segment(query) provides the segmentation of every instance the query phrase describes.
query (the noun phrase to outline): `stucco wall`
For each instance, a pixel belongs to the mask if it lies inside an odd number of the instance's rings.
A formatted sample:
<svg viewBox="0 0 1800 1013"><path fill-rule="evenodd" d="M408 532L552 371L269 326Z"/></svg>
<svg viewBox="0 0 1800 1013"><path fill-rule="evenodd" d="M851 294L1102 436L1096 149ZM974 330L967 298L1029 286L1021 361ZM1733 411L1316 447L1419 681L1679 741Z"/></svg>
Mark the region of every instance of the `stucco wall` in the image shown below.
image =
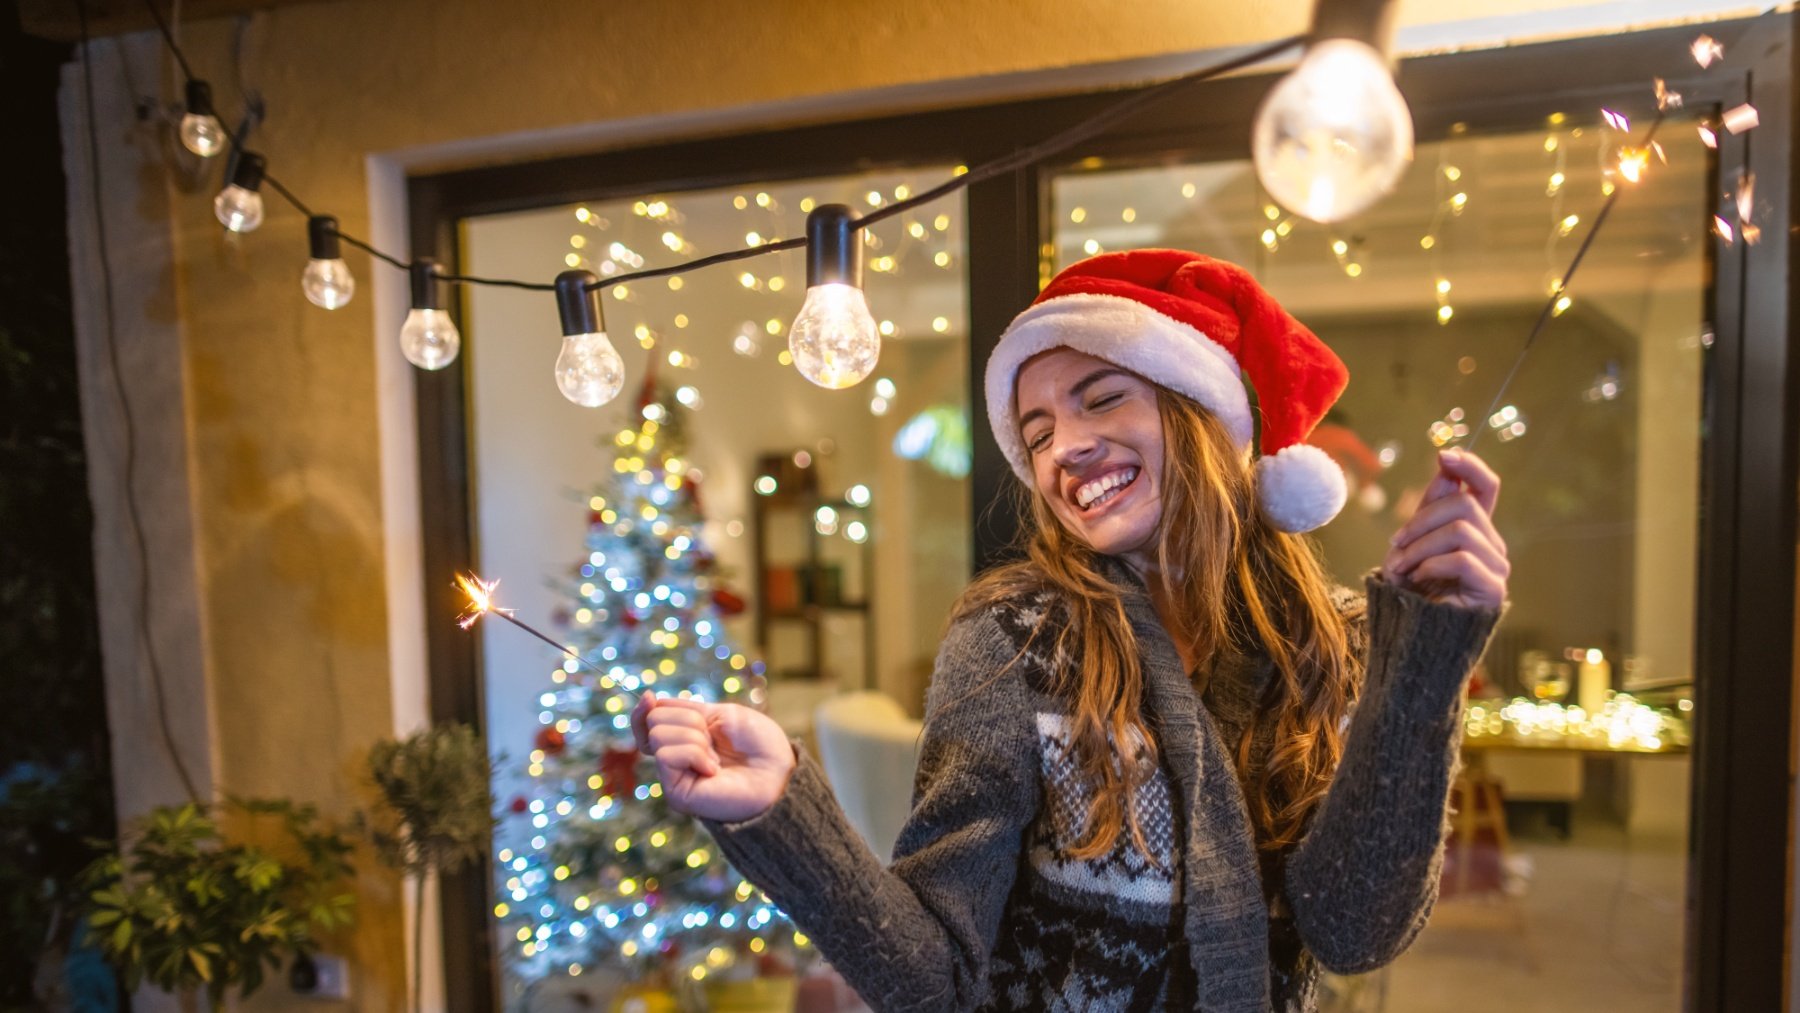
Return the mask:
<svg viewBox="0 0 1800 1013"><path fill-rule="evenodd" d="M225 237L211 216L212 184L185 188L166 168L161 138L135 125L126 86L170 80L157 39L142 35L98 43L93 52L115 306L140 459L135 489L152 549L154 627L179 735L208 791L297 796L344 815L361 802L357 773L367 743L420 720L419 624L446 621L418 605L407 377L393 340L405 299L396 273L350 254L362 291L348 309L327 315L303 302L297 280L305 255L304 218L271 197L267 223L250 237ZM275 175L357 235L401 235L399 175L407 168L492 161L602 143L599 138L698 130L750 130L770 123L1132 79L1163 64L1081 71L1088 65L1172 56L1265 40L1304 29L1308 6L1298 0L1204 4L1188 0L966 0L503 4L471 0L362 0L282 8L259 19L248 36L242 74L261 91L270 116L255 140ZM147 678L131 627L136 588L118 578L124 559L117 413L96 399L111 397L95 304L100 297L79 74L71 68L63 94L77 299L90 301L80 323L100 541L111 716L124 816L179 795L147 710ZM1402 4L1403 44L1434 47L1600 31L1671 19L1707 4L1419 0ZM356 963L356 1010L400 1009L405 965L395 883L367 876L361 926L344 942ZM221 109L237 108L229 22L186 24L182 36L198 73L212 79ZM271 988L251 1008L296 1006Z"/></svg>

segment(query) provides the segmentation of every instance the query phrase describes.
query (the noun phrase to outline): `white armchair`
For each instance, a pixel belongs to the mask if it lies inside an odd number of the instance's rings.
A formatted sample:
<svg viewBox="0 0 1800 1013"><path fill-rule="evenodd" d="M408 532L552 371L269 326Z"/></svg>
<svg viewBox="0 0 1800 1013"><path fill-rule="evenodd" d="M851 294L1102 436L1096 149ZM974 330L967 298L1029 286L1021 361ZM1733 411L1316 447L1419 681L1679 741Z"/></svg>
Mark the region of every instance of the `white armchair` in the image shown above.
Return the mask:
<svg viewBox="0 0 1800 1013"><path fill-rule="evenodd" d="M830 698L818 706L814 718L814 736L825 772L851 823L884 861L891 859L895 842L911 807L914 772L917 765L921 723L909 717L895 700L879 692L863 691Z"/></svg>

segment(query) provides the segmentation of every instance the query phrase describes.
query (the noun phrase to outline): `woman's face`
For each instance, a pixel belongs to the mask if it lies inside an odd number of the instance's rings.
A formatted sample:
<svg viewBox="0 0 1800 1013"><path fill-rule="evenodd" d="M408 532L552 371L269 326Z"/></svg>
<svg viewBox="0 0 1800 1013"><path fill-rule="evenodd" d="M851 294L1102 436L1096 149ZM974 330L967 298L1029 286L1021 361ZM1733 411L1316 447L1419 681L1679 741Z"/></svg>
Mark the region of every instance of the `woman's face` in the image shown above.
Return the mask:
<svg viewBox="0 0 1800 1013"><path fill-rule="evenodd" d="M1103 554L1122 557L1143 573L1153 559L1162 506L1161 489L1164 439L1155 386L1136 375L1094 356L1060 347L1027 360L1015 384L1019 426L1037 488L1065 528Z"/></svg>

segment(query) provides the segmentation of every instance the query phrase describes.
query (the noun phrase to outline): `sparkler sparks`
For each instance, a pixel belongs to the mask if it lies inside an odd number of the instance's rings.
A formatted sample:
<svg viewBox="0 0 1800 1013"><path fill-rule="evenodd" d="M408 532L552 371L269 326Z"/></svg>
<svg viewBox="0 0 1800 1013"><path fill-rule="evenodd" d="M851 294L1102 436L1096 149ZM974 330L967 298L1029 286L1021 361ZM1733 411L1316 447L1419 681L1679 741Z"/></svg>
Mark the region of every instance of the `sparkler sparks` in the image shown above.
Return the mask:
<svg viewBox="0 0 1800 1013"><path fill-rule="evenodd" d="M493 612L509 618L511 610L496 608L492 595L500 580L486 581L471 573L457 575L457 586L469 598L469 603L457 619L458 626L465 630L470 629L483 615Z"/></svg>
<svg viewBox="0 0 1800 1013"><path fill-rule="evenodd" d="M517 618L511 609L500 607L492 595L500 580L486 581L472 573L457 575L456 585L470 600L456 621L465 630L470 629L482 616L491 615L501 618L559 651L579 665L598 675L606 674L585 659L574 649L557 641Z"/></svg>
<svg viewBox="0 0 1800 1013"><path fill-rule="evenodd" d="M1707 68L1714 62L1722 58L1724 53L1724 47L1720 42L1709 35L1703 34L1695 39L1690 46L1690 50L1695 60L1700 67Z"/></svg>

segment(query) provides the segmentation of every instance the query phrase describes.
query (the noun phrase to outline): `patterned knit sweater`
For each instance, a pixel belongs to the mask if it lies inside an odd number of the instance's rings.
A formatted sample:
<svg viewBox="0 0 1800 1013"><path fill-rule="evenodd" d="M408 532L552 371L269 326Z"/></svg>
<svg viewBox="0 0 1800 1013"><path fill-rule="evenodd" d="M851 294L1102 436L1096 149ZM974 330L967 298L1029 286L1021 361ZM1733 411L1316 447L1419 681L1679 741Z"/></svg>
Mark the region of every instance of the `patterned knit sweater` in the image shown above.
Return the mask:
<svg viewBox="0 0 1800 1013"><path fill-rule="evenodd" d="M1254 771L1274 740L1255 707L1275 667L1265 656L1230 658L1210 673L1199 696L1138 578L1116 561L1109 566L1135 633L1145 678L1144 712L1160 749L1160 770L1137 790L1136 809L1156 863L1147 861L1124 834L1111 854L1089 861L1071 856L1088 798L1071 757L1069 705L1053 693L1052 636L1041 636L1021 655L1032 630L1060 614L1047 595L997 605L952 624L941 647L931 685L912 810L886 869L847 822L818 767L802 752L785 794L770 810L744 823L706 823L727 857L791 916L874 1010L1311 1011L1319 966L1350 974L1394 960L1421 929L1436 895L1448 791L1460 736L1460 692L1500 613L1438 604L1370 575L1366 598L1344 591L1337 600L1369 662L1339 768L1303 839L1288 853L1260 862L1231 749L1250 727Z"/></svg>

